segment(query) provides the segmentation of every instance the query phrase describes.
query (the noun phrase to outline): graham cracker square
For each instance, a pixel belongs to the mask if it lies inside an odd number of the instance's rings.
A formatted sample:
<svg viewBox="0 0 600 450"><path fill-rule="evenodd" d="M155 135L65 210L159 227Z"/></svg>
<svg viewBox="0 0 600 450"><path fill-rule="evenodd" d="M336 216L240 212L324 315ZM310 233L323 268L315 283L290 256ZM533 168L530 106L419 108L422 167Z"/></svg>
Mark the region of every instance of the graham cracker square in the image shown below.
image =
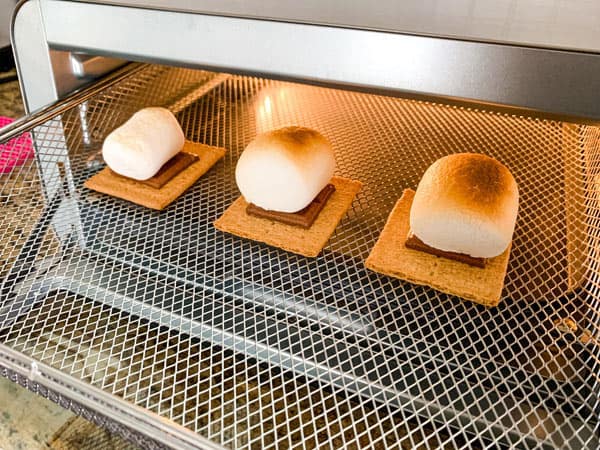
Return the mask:
<svg viewBox="0 0 600 450"><path fill-rule="evenodd" d="M311 227L307 229L297 226L290 225L268 219L247 215L246 210L248 204L241 195L214 224L217 229L245 238L260 242L308 257L316 257L324 247L342 218L350 207L356 195L362 186L361 182L339 177L332 177L331 184L335 185L335 190Z"/></svg>
<svg viewBox="0 0 600 450"><path fill-rule="evenodd" d="M458 296L489 307L499 305L510 254L510 244L504 253L488 260L485 269L473 267L463 263L432 255L405 247L405 241L409 232L409 221L410 211L415 192L406 188L401 198L397 201L377 242L365 263L366 267L373 271L397 278L416 284L428 286L442 292Z"/></svg>
<svg viewBox="0 0 600 450"><path fill-rule="evenodd" d="M132 179L116 175L107 167L83 183L87 188L141 205L152 209L161 210L165 208L174 201L199 179L203 175L220 159L224 156L226 149L185 141L182 151L198 156L198 160L182 171L158 189Z"/></svg>

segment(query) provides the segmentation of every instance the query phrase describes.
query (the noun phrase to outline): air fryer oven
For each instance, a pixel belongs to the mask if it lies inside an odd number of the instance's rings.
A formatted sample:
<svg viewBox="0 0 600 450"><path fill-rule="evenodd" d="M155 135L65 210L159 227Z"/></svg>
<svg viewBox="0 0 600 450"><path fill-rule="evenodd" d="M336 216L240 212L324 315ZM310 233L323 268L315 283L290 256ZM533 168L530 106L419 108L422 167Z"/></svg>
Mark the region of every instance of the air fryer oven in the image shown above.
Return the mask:
<svg viewBox="0 0 600 450"><path fill-rule="evenodd" d="M262 11L214 10L209 1L202 5L123 2L108 4L44 0L23 3L14 21L13 40L30 115L2 133L0 143L17 152L21 137L30 132L35 146L35 159L1 176L0 288L0 373L145 447L202 448L498 448L599 448L600 307L600 132L596 49L556 49L567 41L553 42L553 48L484 43L474 37L425 37L392 32L354 23L302 18L293 10L286 21L277 7L269 17L255 18ZM415 188L425 169L440 156L463 151L483 152L506 163L519 184L521 204L503 296L499 307L489 308L368 271L363 264L403 188ZM239 153L257 133L293 123L318 129L333 142L338 174L362 181L365 185L321 254L313 260L217 231L212 224L239 195L233 175ZM165 211L154 211L87 190L82 183L104 166L99 152L104 137L140 107L161 105L174 111L189 140L227 148L226 157ZM393 61L391 50L416 46L421 52L407 71ZM232 38L253 36L254 54L244 54L246 42ZM382 52L362 62L349 56L366 56L376 47ZM422 69L446 65L448 72L422 73ZM488 61L487 71L472 69ZM25 30L38 36L25 41Z"/></svg>

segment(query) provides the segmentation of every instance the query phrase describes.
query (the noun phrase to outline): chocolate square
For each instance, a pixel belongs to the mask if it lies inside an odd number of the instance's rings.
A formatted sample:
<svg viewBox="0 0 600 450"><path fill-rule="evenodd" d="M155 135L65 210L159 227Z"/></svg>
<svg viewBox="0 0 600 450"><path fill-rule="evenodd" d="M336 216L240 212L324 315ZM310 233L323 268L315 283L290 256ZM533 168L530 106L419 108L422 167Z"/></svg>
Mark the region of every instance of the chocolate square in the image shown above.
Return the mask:
<svg viewBox="0 0 600 450"><path fill-rule="evenodd" d="M485 268L486 264L486 258L473 257L465 254L445 251L434 248L426 244L411 232L406 240L405 245L408 248L415 250L424 252L435 256L442 257L467 264L474 267Z"/></svg>
<svg viewBox="0 0 600 450"><path fill-rule="evenodd" d="M157 189L161 188L180 173L198 160L198 156L193 154L182 151L180 151L162 166L154 176L146 180L133 180L139 183ZM122 177L122 176L111 170L112 174L118 177Z"/></svg>
<svg viewBox="0 0 600 450"><path fill-rule="evenodd" d="M289 213L266 210L250 203L245 210L247 214L257 217L277 221L285 224L302 227L306 229L310 228L315 221L319 214L325 206L329 198L335 190L334 184L329 184L324 187L310 204L300 211L293 213Z"/></svg>

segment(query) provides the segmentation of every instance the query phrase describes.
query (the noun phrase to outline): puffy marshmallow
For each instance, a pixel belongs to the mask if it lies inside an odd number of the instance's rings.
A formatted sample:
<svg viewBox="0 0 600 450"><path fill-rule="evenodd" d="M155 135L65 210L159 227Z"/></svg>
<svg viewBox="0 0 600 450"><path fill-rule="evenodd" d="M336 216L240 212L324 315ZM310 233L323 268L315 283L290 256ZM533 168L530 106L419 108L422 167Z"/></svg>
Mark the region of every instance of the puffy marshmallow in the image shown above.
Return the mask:
<svg viewBox="0 0 600 450"><path fill-rule="evenodd" d="M475 257L491 258L502 254L511 242L517 216L519 197L517 184L509 170L495 159L479 154L462 153L448 156L440 159L428 168L417 187L410 213L410 230L427 245L445 251L465 254Z"/></svg>
<svg viewBox="0 0 600 450"><path fill-rule="evenodd" d="M239 159L236 169L236 182L246 201L267 210L286 212L296 212L306 207L330 181L335 168L335 158L331 145L327 139L316 131L308 128L294 126L263 133L256 137L246 148Z"/></svg>
<svg viewBox="0 0 600 450"><path fill-rule="evenodd" d="M138 111L124 124L110 133L105 139L102 150L104 161L115 172L124 176L138 180L146 180L155 175L164 164L179 152L183 148L185 137L182 129L174 115L168 109L157 107L150 107Z"/></svg>

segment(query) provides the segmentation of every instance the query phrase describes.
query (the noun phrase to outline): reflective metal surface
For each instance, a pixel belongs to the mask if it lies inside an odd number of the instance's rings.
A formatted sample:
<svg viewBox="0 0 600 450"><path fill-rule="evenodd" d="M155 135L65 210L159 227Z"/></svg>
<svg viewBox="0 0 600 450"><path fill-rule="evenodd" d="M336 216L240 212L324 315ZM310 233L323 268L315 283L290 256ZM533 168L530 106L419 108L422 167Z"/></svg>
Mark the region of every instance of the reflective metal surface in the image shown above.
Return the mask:
<svg viewBox="0 0 600 450"><path fill-rule="evenodd" d="M26 111L34 111L58 99L55 81L48 46L46 41L39 3L37 0L32 0L20 3L16 8L11 27L11 41L15 55L15 62L19 77L24 104Z"/></svg>
<svg viewBox="0 0 600 450"><path fill-rule="evenodd" d="M572 52L390 33L368 29L327 27L320 25L219 16L55 0L37 0L25 3L17 16L16 23L29 4L39 9L40 17L38 25L44 29L41 42L35 40L15 46L22 73L26 74L23 85L25 93L56 89L57 95L62 96L80 82L70 72L70 60L63 55L72 51L139 61L147 61L310 82L397 95L416 95L465 101L476 101L502 105L560 115L600 121L600 54ZM38 67L50 53L52 67ZM37 98L36 99L34 109L41 106Z"/></svg>
<svg viewBox="0 0 600 450"><path fill-rule="evenodd" d="M84 54L73 53L70 55L71 67L72 71L75 76L81 79L88 80L93 80L102 76L124 65L127 61L103 57L86 55Z"/></svg>
<svg viewBox="0 0 600 450"><path fill-rule="evenodd" d="M592 51L600 51L600 3L592 0L513 0L509 1L487 0L405 0L400 2L395 0L380 0L375 3L363 0L305 0L301 2L292 1L264 0L256 1L220 0L96 0L92 3L98 3L229 16L258 18L366 29L371 29L490 42L502 42L520 45L563 48Z"/></svg>
<svg viewBox="0 0 600 450"><path fill-rule="evenodd" d="M86 111L92 143L84 146L78 107L34 129L41 172L52 171L52 194L32 173L34 166L23 167L0 185L3 213L0 223L0 253L3 260L0 299L0 365L21 358L20 370L28 373L27 362L35 361L40 384L52 374L66 392L74 391L92 405L102 404L117 421L140 421L148 434L159 416L162 429L191 444L194 434L230 448L402 447L495 448L499 445L532 448L597 448L599 441L600 229L600 132L598 128L240 76L151 66L88 100ZM444 154L473 150L494 156L509 167L520 186L521 204L503 298L498 308L488 309L438 292L369 272L362 264L376 240L391 209L405 187L415 188L425 168ZM363 181L364 187L319 258L309 259L219 232L211 224L239 195L234 179L234 166L243 147L259 132L293 123L318 129L334 143L339 174ZM167 210L159 213L86 190L82 183L100 168L90 162L106 134L139 108L157 103L173 109L190 140L228 148L227 156ZM53 168L67 149L68 160L63 170ZM32 217L31 224L23 226L22 217ZM174 445L174 436L161 439Z"/></svg>

